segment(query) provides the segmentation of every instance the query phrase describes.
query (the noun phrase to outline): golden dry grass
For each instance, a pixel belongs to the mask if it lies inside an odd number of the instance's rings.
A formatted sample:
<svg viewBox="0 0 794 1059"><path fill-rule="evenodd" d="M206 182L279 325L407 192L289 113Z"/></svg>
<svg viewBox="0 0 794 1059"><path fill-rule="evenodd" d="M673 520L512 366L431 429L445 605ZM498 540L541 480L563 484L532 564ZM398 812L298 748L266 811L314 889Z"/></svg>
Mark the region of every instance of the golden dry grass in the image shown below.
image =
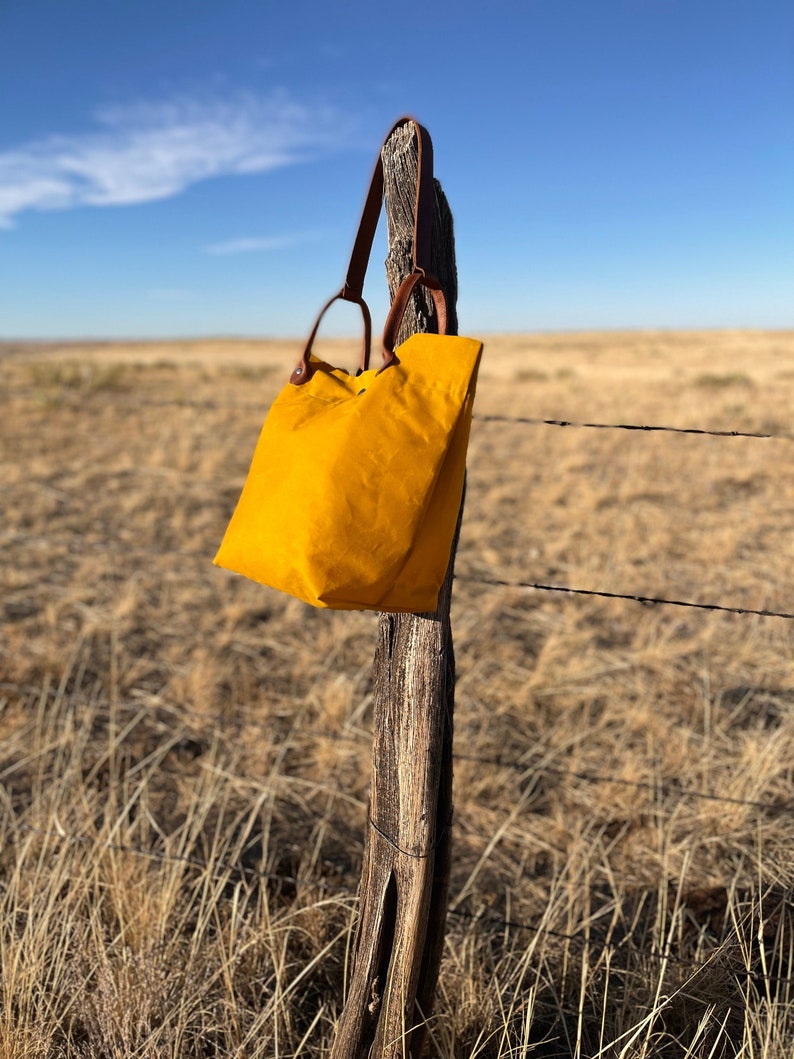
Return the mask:
<svg viewBox="0 0 794 1059"><path fill-rule="evenodd" d="M211 558L233 507L267 406L292 365L297 343L218 342L0 346L1 500L0 699L0 1059L127 1059L324 1057L342 1001L366 817L374 614L320 612L212 567ZM521 1056L790 1059L794 1047L792 889L794 834L794 622L495 587L460 580L452 603L457 659L455 846L450 920L430 1052L441 1059L504 1059ZM479 423L472 432L467 506L457 568L462 573L793 612L794 442ZM794 333L657 333L498 336L487 342L476 412L483 414L794 433Z"/></svg>

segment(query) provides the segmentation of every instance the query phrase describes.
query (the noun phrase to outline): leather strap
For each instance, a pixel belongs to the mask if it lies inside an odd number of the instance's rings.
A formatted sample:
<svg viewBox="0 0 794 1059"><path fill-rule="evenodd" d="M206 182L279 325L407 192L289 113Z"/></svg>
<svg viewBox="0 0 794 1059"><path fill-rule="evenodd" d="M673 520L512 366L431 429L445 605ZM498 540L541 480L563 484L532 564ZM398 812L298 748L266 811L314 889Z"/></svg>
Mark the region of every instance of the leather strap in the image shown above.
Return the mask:
<svg viewBox="0 0 794 1059"><path fill-rule="evenodd" d="M413 124L417 136L418 174L414 211L413 270L429 274L434 195L433 178L433 153L432 142L426 129L410 117L402 117L390 130L384 141L384 146L395 131L406 124ZM348 291L360 297L363 291L364 280L379 218L384 194L384 178L382 156L379 152L354 245L343 291Z"/></svg>
<svg viewBox="0 0 794 1059"><path fill-rule="evenodd" d="M394 352L397 335L411 296L417 284L421 284L430 290L436 310L439 335L446 335L447 318L446 301L440 282L434 277L415 270L404 279L395 295L384 327L383 338L383 364L380 371L398 361Z"/></svg>
<svg viewBox="0 0 794 1059"><path fill-rule="evenodd" d="M446 307L440 283L430 274L430 256L434 199L432 142L426 129L410 117L402 117L390 130L384 142L401 126L412 123L417 134L418 172L414 210L413 256L413 272L399 288L388 316L384 333L382 370L394 361L394 342L411 294L418 281L430 289L436 306L439 333L444 335L446 328ZM371 316L363 295L364 282L384 195L384 178L382 157L379 151L354 244L343 288L324 305L315 322L301 357L290 377L290 383L301 385L311 377L310 353L322 318L332 303L339 299L360 304L365 326L359 373L369 367L371 340ZM409 279L414 281L406 288Z"/></svg>
<svg viewBox="0 0 794 1059"><path fill-rule="evenodd" d="M314 341L324 314L336 300L342 299L356 302L361 308L364 324L364 332L362 356L362 366L359 370L365 370L368 366L371 343L371 315L367 304L362 297L345 297L344 290L329 299L321 309L311 331L301 358L292 373L289 381L295 385L300 385L308 381L311 375L311 369L309 358Z"/></svg>

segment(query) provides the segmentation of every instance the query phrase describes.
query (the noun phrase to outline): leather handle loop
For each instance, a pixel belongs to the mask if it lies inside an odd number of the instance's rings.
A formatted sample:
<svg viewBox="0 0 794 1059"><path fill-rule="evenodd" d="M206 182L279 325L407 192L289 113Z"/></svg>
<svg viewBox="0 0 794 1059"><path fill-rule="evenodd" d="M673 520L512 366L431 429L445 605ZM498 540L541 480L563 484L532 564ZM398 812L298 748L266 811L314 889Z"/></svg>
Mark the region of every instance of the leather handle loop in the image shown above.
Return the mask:
<svg viewBox="0 0 794 1059"><path fill-rule="evenodd" d="M441 284L435 277L419 271L414 271L402 282L395 295L384 327L383 338L383 362L380 372L397 361L394 350L398 333L411 296L417 284L424 286L430 291L436 311L437 331L438 335L445 335L447 326L447 313L445 296Z"/></svg>
<svg viewBox="0 0 794 1059"><path fill-rule="evenodd" d="M310 358L312 347L324 314L336 300L344 300L354 302L360 306L364 324L364 332L360 367L360 371L366 370L369 365L371 342L371 316L367 304L360 295L356 296L345 288L328 300L320 311L307 341L302 355L291 375L289 381L295 385L302 385L310 379L312 374L312 369Z"/></svg>
<svg viewBox="0 0 794 1059"><path fill-rule="evenodd" d="M397 129L407 124L415 126L417 141L418 169L414 208L413 271L400 287L388 315L383 337L384 360L381 371L395 360L394 343L411 293L418 281L429 288L435 302L440 334L446 333L446 305L440 285L430 272L430 257L434 199L432 142L426 129L414 119L406 116L396 122L384 140L384 145ZM371 319L368 307L363 298L363 286L384 196L384 173L381 149L378 156L355 239L343 289L323 306L312 329L302 356L289 378L292 384L301 385L311 378L310 354L322 317L333 302L340 299L360 304L364 321L364 340L359 371L367 370L370 358L371 338ZM405 295L400 294L410 280Z"/></svg>

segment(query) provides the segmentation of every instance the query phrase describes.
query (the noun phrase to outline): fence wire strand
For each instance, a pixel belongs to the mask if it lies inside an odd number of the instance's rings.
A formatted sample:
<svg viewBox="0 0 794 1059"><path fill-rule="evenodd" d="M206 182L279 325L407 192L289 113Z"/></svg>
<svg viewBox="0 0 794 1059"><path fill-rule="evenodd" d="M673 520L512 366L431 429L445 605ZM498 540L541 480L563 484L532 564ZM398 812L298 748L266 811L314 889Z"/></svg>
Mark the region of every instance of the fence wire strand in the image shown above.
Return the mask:
<svg viewBox="0 0 794 1059"><path fill-rule="evenodd" d="M770 610L697 602L587 589L541 583L509 580L473 575L455 573L455 580L491 586L521 589L530 589L547 592L633 601L646 605L663 605L752 616L771 617L794 620L794 613Z"/></svg>
<svg viewBox="0 0 794 1059"><path fill-rule="evenodd" d="M794 440L794 436L736 430L720 430L703 428L640 424L587 422L572 421L560 419L549 419L493 414L475 414L473 418L480 422L512 423L536 426L540 425L581 429L618 430L642 432L664 432L688 435L730 438L772 439L789 441Z"/></svg>
<svg viewBox="0 0 794 1059"><path fill-rule="evenodd" d="M697 436L767 440L794 441L794 434L745 431L736 429L716 429L696 427L677 427L668 425L623 423L609 423L485 413L474 413L473 418L475 422L559 427L564 428L631 431L645 433L661 432ZM124 407L182 407L201 410L255 411L264 416L269 408L269 402L223 401L208 399L170 398L130 398L125 394ZM42 395L34 390L20 388L4 390L2 396L8 399L15 396L38 398ZM76 396L83 396L79 390L70 391L67 387L66 394L72 393Z"/></svg>
<svg viewBox="0 0 794 1059"><path fill-rule="evenodd" d="M196 868L215 876L236 875L243 879L257 879L296 887L303 886L334 896L356 897L357 891L351 886L333 885L322 879L317 880L258 869L240 864L232 864L219 860L215 862L185 855L173 854L124 843L101 841L96 846L101 851L105 850L135 856L165 864L171 863ZM503 931L508 928L567 941L590 944L589 932L583 927L573 932L562 932L542 923L531 923L504 917L487 912L472 912L466 909L450 908L449 915ZM688 960L668 952L658 952L634 947L630 950L625 943L617 944L607 941L601 947L602 951L631 951L636 955L671 963L698 971L712 966L720 951L719 946L706 961ZM33 834L58 842L87 846L92 844L91 836L71 834L60 828L55 830L38 827L19 821L6 820L0 826L9 832ZM770 975L748 969L732 969L736 977L772 983L794 984L794 977Z"/></svg>
<svg viewBox="0 0 794 1059"><path fill-rule="evenodd" d="M629 601L648 606L670 606L739 615L794 620L794 613L762 608L739 607L731 605L646 596L634 593L621 593L528 581L512 580L457 572L454 576L455 581L488 586L532 590L553 593ZM25 534L7 534L0 542L5 545L41 543L51 546L56 537L50 535L38 537ZM210 556L209 552L174 549L159 549L158 554L162 557L175 557L209 562ZM132 549L128 546L115 546L106 542L91 541L88 547L93 551L113 552L121 551L128 555ZM80 543L80 538L75 534L67 538L61 538L60 543L71 544L72 540ZM136 550L150 554L148 549L142 547Z"/></svg>
<svg viewBox="0 0 794 1059"><path fill-rule="evenodd" d="M772 813L782 812L794 808L794 800L773 802L717 794L692 788L676 787L674 782L660 778L657 782L628 779L591 770L570 769L521 758L513 759L498 755L478 755L455 750L453 754L454 760L491 765L522 773L535 772L538 777L546 775L579 780L585 783L623 786L668 797L674 796L757 809ZM259 730L272 735L272 725L250 719L233 719L226 716L204 716L160 702L152 704L153 709L165 709L196 730L211 724L212 734L226 735L231 725L237 733L243 730ZM363 747L366 740L371 739L372 733L363 729L356 733L312 728L311 737ZM39 698L44 692L53 699L60 696L56 688L46 689L5 681L0 683L0 692L18 691L30 697ZM110 706L108 701L83 699L78 701L93 708Z"/></svg>

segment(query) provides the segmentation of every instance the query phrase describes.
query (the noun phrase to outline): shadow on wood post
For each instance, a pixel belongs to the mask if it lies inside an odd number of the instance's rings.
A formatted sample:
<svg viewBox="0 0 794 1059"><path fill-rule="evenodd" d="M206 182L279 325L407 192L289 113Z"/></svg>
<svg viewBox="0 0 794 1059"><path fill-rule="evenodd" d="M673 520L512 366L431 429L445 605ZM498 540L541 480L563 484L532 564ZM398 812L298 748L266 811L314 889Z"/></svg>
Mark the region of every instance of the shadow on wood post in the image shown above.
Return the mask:
<svg viewBox="0 0 794 1059"><path fill-rule="evenodd" d="M374 737L368 828L359 894L360 907L351 980L330 1059L417 1059L425 1043L444 942L450 869L452 813L452 748L455 666L449 613L453 571L463 503L437 611L427 614L381 614L374 666ZM389 249L386 268L391 297L412 268L413 217L417 171L417 147L413 127L406 124L392 133L382 151ZM441 187L436 181L431 267L443 286L448 308L447 334L457 334L457 284L452 217ZM434 308L424 288L418 288L406 313L399 340L431 329Z"/></svg>

